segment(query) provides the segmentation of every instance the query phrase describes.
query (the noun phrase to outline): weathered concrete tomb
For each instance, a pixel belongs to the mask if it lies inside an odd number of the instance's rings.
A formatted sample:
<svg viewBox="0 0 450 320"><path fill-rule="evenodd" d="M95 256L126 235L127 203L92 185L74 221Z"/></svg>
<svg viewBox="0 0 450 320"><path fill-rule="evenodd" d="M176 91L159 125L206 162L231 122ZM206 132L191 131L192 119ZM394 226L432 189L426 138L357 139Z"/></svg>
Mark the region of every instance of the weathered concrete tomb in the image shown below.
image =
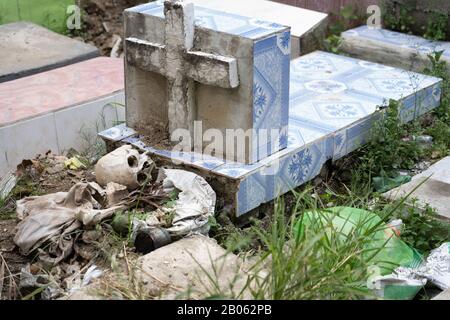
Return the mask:
<svg viewBox="0 0 450 320"><path fill-rule="evenodd" d="M292 43L289 26L239 14L235 3L233 13L190 4L185 1L157 1L129 9L125 12L126 30L126 103L127 123L99 133L110 146L127 143L149 153L160 165L179 166L205 176L216 191L224 196L224 205L230 207L234 216L238 217L317 176L325 162L341 158L362 145L367 139L375 114L390 98L400 102L401 121L409 121L438 106L441 94L440 79L375 63L318 51L291 60ZM173 136L179 129L184 129L193 137L207 135L209 128L223 134L232 129L250 130L251 134L246 137L244 150L236 154L230 149L226 137L210 154L208 147L211 141L201 142L185 141L183 151L161 146L147 136L161 131ZM267 130L278 133L267 136Z"/></svg>

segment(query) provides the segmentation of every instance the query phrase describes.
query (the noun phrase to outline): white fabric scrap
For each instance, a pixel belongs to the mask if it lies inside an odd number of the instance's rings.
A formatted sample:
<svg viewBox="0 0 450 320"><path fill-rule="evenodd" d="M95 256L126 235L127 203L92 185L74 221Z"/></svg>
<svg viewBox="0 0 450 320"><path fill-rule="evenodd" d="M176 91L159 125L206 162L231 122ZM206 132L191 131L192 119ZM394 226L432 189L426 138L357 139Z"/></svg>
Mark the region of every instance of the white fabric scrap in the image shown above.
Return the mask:
<svg viewBox="0 0 450 320"><path fill-rule="evenodd" d="M170 193L176 189L180 191L178 198L173 209L175 213L172 227L167 229L172 236L185 236L192 233L208 234L209 230L209 219L214 215L216 200L216 195L214 191L204 178L194 173L182 170L170 169L161 169L159 174L158 181L163 181L163 187L165 192Z"/></svg>

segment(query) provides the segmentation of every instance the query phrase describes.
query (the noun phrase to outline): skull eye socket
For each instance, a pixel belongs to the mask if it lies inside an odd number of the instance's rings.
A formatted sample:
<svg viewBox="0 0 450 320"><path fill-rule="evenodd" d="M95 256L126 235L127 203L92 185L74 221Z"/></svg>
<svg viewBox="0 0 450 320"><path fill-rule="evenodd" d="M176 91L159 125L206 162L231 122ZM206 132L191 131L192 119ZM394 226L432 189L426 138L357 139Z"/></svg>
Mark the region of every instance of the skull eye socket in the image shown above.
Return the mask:
<svg viewBox="0 0 450 320"><path fill-rule="evenodd" d="M146 182L148 178L146 174L144 173L139 173L137 176L137 180L140 185L144 184Z"/></svg>
<svg viewBox="0 0 450 320"><path fill-rule="evenodd" d="M150 163L147 161L145 161L143 165L143 166L142 170L150 168Z"/></svg>
<svg viewBox="0 0 450 320"><path fill-rule="evenodd" d="M127 160L129 166L133 168L137 167L138 165L138 159L134 156L129 156Z"/></svg>

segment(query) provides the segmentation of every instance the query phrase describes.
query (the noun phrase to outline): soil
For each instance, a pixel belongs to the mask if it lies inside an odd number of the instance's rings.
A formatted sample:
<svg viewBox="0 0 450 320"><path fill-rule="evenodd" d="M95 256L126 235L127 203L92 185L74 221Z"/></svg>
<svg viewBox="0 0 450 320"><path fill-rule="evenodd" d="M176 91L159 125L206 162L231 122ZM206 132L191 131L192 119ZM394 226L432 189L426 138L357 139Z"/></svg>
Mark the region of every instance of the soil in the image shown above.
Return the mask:
<svg viewBox="0 0 450 320"><path fill-rule="evenodd" d="M32 293L23 288L19 291L21 269L29 267L32 274L36 276L47 275L47 270L59 284L58 295L64 294L67 290L67 283L73 283L74 270L84 270L94 264L107 273L111 265L111 259L116 259L120 267L127 265L139 256L129 244L124 235L120 238L109 222L105 220L93 230L85 228L80 232L73 233L74 245L74 251L63 261L49 271L37 258L37 254L32 254L27 257L22 255L14 243L15 229L19 222L15 213L17 201L29 196L36 196L58 192L68 192L76 183L95 181L92 165L81 156L77 156L85 166L76 170L67 169L65 165L67 160L73 157L75 151L70 151L67 157L48 153L33 159L27 159L17 166L15 174L17 178L16 185L7 198L0 206L0 299L17 299ZM138 196L130 195L129 200L137 202L135 210L150 211L163 202L168 200L166 194L158 192L159 186L153 185L141 190ZM35 298L42 298L39 292ZM9 278L15 280L10 283ZM13 293L10 288L14 288Z"/></svg>
<svg viewBox="0 0 450 320"><path fill-rule="evenodd" d="M168 132L168 130L155 127L146 127L148 128L137 127L136 130L141 136L141 141L145 143L148 146L150 146L156 149L163 150L171 150L174 145L170 142L170 138Z"/></svg>
<svg viewBox="0 0 450 320"><path fill-rule="evenodd" d="M78 0L79 6L81 7L84 14L82 19L83 25L81 32L76 32L71 36L80 38L84 41L93 45L100 49L102 55L107 56L111 56L111 51L119 38L123 41L123 11L128 8L144 3L149 2L144 0Z"/></svg>
<svg viewBox="0 0 450 320"><path fill-rule="evenodd" d="M0 270L2 269L2 265L4 262L4 282L3 287L0 292L0 300L5 299L12 299L16 297L14 293L10 293L10 288L15 286L9 280L12 274L14 283L19 284L19 275L22 267L31 262L31 257L26 257L20 254L13 241L14 234L15 234L14 230L17 224L16 219L9 219L7 220L0 220Z"/></svg>
<svg viewBox="0 0 450 320"><path fill-rule="evenodd" d="M15 233L15 229L19 221L15 216L15 202L25 197L67 191L77 182L81 180L92 181L93 177L90 168L79 170L69 170L64 168L64 162L68 158L64 156L58 156L49 153L32 160L24 160L19 165L17 171L18 181L16 186L11 193L5 204L0 210L0 274L4 268L4 276L0 276L0 280L4 278L3 287L0 286L1 292L0 299L12 299L17 298L18 290L13 290L12 294L9 288L18 286L20 279L20 273L21 269L33 261L33 256L23 256L15 245L13 240ZM9 281L11 274L14 280L13 284Z"/></svg>

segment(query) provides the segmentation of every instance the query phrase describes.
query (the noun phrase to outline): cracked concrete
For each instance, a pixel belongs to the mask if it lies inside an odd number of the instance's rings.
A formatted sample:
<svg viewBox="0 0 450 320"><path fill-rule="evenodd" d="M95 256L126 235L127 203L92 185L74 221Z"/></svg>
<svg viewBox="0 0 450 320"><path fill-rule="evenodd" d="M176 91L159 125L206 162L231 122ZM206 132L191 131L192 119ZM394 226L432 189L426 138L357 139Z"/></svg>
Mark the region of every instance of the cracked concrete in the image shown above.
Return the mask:
<svg viewBox="0 0 450 320"><path fill-rule="evenodd" d="M204 52L197 52L193 50L194 40L194 8L192 3L176 2L165 2L164 7L165 20L164 25L164 32L165 38L164 43L157 43L144 40L134 37L128 37L126 41L126 58L128 64L145 71L161 74L167 79L166 88L166 96L168 124L169 132L173 133L178 129L186 129L193 134L193 124L196 117L195 90L196 86L194 82L197 82L212 86L217 86L225 88L236 88L239 84L236 58ZM130 117L129 121L133 127L134 117ZM185 144L192 149L191 140ZM137 114L138 123L143 121ZM148 126L150 122L142 123Z"/></svg>

